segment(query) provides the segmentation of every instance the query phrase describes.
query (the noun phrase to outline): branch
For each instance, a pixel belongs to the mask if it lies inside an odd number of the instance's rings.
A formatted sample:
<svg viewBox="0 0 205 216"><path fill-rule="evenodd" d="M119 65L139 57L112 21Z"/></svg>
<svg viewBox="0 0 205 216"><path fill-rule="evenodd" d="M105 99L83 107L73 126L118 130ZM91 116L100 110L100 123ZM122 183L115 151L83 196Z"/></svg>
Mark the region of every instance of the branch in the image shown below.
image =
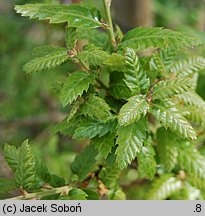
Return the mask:
<svg viewBox="0 0 205 216"><path fill-rule="evenodd" d="M110 9L112 0L103 0L104 4L104 8L108 24L108 31L110 40L112 45L113 45L114 49L116 49L116 44L115 35L114 33L112 20L111 13Z"/></svg>
<svg viewBox="0 0 205 216"><path fill-rule="evenodd" d="M28 193L24 195L15 197L8 199L9 200L26 200L39 199L45 196L47 196L57 194L64 194L64 193L68 194L68 193L71 188L70 188L67 186L62 186L64 187L55 188L43 191L32 193Z"/></svg>

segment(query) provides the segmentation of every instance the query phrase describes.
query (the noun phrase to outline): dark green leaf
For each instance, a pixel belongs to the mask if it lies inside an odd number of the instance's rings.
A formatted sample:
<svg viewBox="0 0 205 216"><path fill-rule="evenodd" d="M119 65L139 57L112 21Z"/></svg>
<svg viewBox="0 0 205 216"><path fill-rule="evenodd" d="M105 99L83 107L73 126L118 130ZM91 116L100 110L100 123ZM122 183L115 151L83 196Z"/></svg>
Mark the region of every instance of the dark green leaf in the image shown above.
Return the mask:
<svg viewBox="0 0 205 216"><path fill-rule="evenodd" d="M111 73L110 80L110 89L109 89L112 96L117 99L127 99L132 96L132 94L130 90L125 83L124 79L125 79L124 73Z"/></svg>
<svg viewBox="0 0 205 216"><path fill-rule="evenodd" d="M94 138L93 141L94 144L99 153L105 158L107 158L107 157L111 152L113 147L115 143L115 135L111 133L105 135L104 136L99 138L99 137Z"/></svg>
<svg viewBox="0 0 205 216"><path fill-rule="evenodd" d="M117 135L118 135L116 143L118 144L118 146L116 150L116 160L118 164L118 166L122 169L132 162L132 160L136 158L138 152L140 152L142 148L142 146L146 136L146 129L147 131L146 124L146 119L144 118L136 122L124 127L122 126L118 128Z"/></svg>
<svg viewBox="0 0 205 216"><path fill-rule="evenodd" d="M79 125L79 126L75 131L73 138L89 138L91 139L98 135L100 138L109 132L113 132L115 130L116 126L117 123L115 118L106 121L102 121L87 119Z"/></svg>
<svg viewBox="0 0 205 216"><path fill-rule="evenodd" d="M67 79L61 90L60 95L60 99L63 106L65 106L70 103L71 103L78 98L77 97L82 95L84 91L87 91L89 87L90 84L94 83L95 76L92 74L87 74L86 72L82 71L77 71L70 75Z"/></svg>
<svg viewBox="0 0 205 216"><path fill-rule="evenodd" d="M81 111L83 114L92 118L97 118L95 119L103 120L107 119L111 117L110 109L107 103L101 98L92 94L93 95L90 95L88 99L83 105L81 108Z"/></svg>
<svg viewBox="0 0 205 216"><path fill-rule="evenodd" d="M93 144L89 144L91 145L86 146L86 148L82 150L82 152L78 155L76 157L74 161L71 166L72 172L78 175L79 179L79 181L82 181L87 178L88 174L92 171L96 163L96 159L95 159L98 153L98 152Z"/></svg>

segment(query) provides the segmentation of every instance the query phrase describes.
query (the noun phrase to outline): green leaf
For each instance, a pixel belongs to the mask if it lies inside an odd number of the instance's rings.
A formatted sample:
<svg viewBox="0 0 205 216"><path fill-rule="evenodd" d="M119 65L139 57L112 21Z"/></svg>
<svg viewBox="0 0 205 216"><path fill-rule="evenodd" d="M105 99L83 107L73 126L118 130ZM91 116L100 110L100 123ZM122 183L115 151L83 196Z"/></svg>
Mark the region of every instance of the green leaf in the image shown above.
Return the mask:
<svg viewBox="0 0 205 216"><path fill-rule="evenodd" d="M148 192L147 199L150 200L164 200L168 198L172 195L176 193L177 191L181 190L181 189L183 186L182 182L176 178L168 174L161 176L154 182L152 187L150 191Z"/></svg>
<svg viewBox="0 0 205 216"><path fill-rule="evenodd" d="M189 57L188 59L182 60L177 62L170 68L171 72L177 74L178 77L188 77L194 74L195 73L199 72L200 70L205 69L205 58L199 56L195 56L193 57Z"/></svg>
<svg viewBox="0 0 205 216"><path fill-rule="evenodd" d="M80 101L76 101L72 104L67 117L67 122L69 122L75 115L77 113L80 106L81 101L80 103Z"/></svg>
<svg viewBox="0 0 205 216"><path fill-rule="evenodd" d="M116 53L112 53L112 55L108 56L108 57L103 63L107 66L108 66L111 71L115 71L122 72L126 71L125 60L125 58L121 55Z"/></svg>
<svg viewBox="0 0 205 216"><path fill-rule="evenodd" d="M200 199L200 191L196 188L195 188L192 186L186 181L184 184L183 188L179 191L174 194L170 197L170 200L195 200Z"/></svg>
<svg viewBox="0 0 205 216"><path fill-rule="evenodd" d="M39 18L39 20L44 20L49 19L51 24L52 23L60 23L67 22L69 27L77 27L83 29L96 28L102 26L102 24L100 21L100 16L99 12L95 9L90 9L85 6L86 5L80 4L61 5L49 4L26 4L24 5L16 5L15 8L16 12L21 14L23 16L28 16L31 18Z"/></svg>
<svg viewBox="0 0 205 216"><path fill-rule="evenodd" d="M116 159L118 166L122 169L127 167L127 165L131 163L136 157L138 152L140 152L144 141L146 136L146 129L147 131L146 124L146 119L144 118L136 122L124 127L123 126L118 128L117 134L118 136L116 142L118 146L116 150Z"/></svg>
<svg viewBox="0 0 205 216"><path fill-rule="evenodd" d="M45 46L41 46L33 48L32 53L33 56L36 57L42 57L50 54L51 53L56 53L54 52L59 51L59 48L63 50L61 51L65 51L66 50L62 47L53 46L43 45Z"/></svg>
<svg viewBox="0 0 205 216"><path fill-rule="evenodd" d="M125 200L126 198L126 196L124 192L120 189L111 189L113 190L109 190L108 193L108 199L111 200Z"/></svg>
<svg viewBox="0 0 205 216"><path fill-rule="evenodd" d="M189 90L193 87L193 82L191 79L187 78L180 78L182 79L177 78L177 79L161 81L154 85L153 92L151 96L153 100L166 98L171 97L176 94L181 94Z"/></svg>
<svg viewBox="0 0 205 216"><path fill-rule="evenodd" d="M64 178L60 177L56 175L51 175L51 177L48 183L50 184L48 185L52 185L51 186L56 188L57 187L65 186L66 183L65 182Z"/></svg>
<svg viewBox="0 0 205 216"><path fill-rule="evenodd" d="M78 71L76 72L75 72L68 77L63 86L60 93L60 100L63 105L64 106L65 106L70 103L71 103L78 98L77 97L82 95L84 91L87 91L89 87L90 84L94 83L95 76L92 74L87 74L86 72L82 71Z"/></svg>
<svg viewBox="0 0 205 216"><path fill-rule="evenodd" d="M138 57L136 53L133 49L127 48L126 53L125 59L126 67L127 71L123 74L125 75L125 80L124 80L126 84L129 88L133 94L138 94L144 92L146 92L150 85L149 81L147 78L146 74L143 70L140 64Z"/></svg>
<svg viewBox="0 0 205 216"><path fill-rule="evenodd" d="M74 49L76 45L77 39L77 35L76 28L70 27L67 26L66 29L65 40L66 44L66 48L69 50Z"/></svg>
<svg viewBox="0 0 205 216"><path fill-rule="evenodd" d="M90 95L88 99L83 105L81 108L81 113L82 113L86 116L88 116L92 118L97 118L95 119L103 120L107 119L111 117L110 109L107 103L101 98L93 94L91 95Z"/></svg>
<svg viewBox="0 0 205 216"><path fill-rule="evenodd" d="M96 159L95 159L98 153L98 152L93 144L89 144L91 145L86 146L86 148L82 150L82 152L78 155L76 157L74 161L71 166L71 169L74 174L78 175L79 179L79 181L82 181L87 178L88 174L92 171L95 166L96 162Z"/></svg>
<svg viewBox="0 0 205 216"><path fill-rule="evenodd" d="M178 150L176 144L177 141L173 133L170 131L163 128L161 128L157 130L157 137L158 149L160 161L160 163L162 163L167 171L169 172L174 168L177 163L178 154Z"/></svg>
<svg viewBox="0 0 205 216"><path fill-rule="evenodd" d="M0 178L0 194L9 194L7 193L13 190L16 189L15 182L15 180L13 179L4 179Z"/></svg>
<svg viewBox="0 0 205 216"><path fill-rule="evenodd" d="M108 42L109 38L109 37L107 33L106 32L99 29L87 29L86 31L83 29L77 29L77 38L80 40L84 40L88 41L88 44L93 44L97 46L98 47L102 47L103 49Z"/></svg>
<svg viewBox="0 0 205 216"><path fill-rule="evenodd" d="M53 51L49 52L48 54L37 57L33 59L26 64L24 65L23 70L29 73L40 71L48 69L54 68L62 64L67 61L69 57L65 48L59 47L58 48L54 48ZM38 52L43 52L44 51L40 51ZM38 51L35 51L33 52L37 52ZM37 55L42 55L40 54L39 54Z"/></svg>
<svg viewBox="0 0 205 216"><path fill-rule="evenodd" d="M200 154L197 150L197 149L193 147L193 146L190 142L184 141L183 140L180 144L179 154L178 159L178 163L181 169L185 170L189 176L200 179L204 181L205 181L205 157Z"/></svg>
<svg viewBox="0 0 205 216"><path fill-rule="evenodd" d="M5 159L9 166L12 170L14 172L15 172L18 166L18 152L17 148L13 145L5 144L3 152L4 156Z"/></svg>
<svg viewBox="0 0 205 216"><path fill-rule="evenodd" d="M147 178L152 180L154 178L156 171L156 162L154 156L155 156L155 152L153 147L152 146L150 142L150 140L147 140L141 150L140 153L137 153L138 168L138 172L139 178Z"/></svg>
<svg viewBox="0 0 205 216"><path fill-rule="evenodd" d="M163 61L160 57L158 53L153 55L152 56L150 63L153 69L162 76L164 77L168 77L167 70L167 69Z"/></svg>
<svg viewBox="0 0 205 216"><path fill-rule="evenodd" d="M51 176L47 167L44 161L38 157L35 157L35 171L37 176L41 178L44 182L48 183L50 181L51 177Z"/></svg>
<svg viewBox="0 0 205 216"><path fill-rule="evenodd" d="M112 165L109 165L102 169L99 176L101 180L106 187L110 189L113 188L115 188L117 186L121 171L120 168L116 166L116 164Z"/></svg>
<svg viewBox="0 0 205 216"><path fill-rule="evenodd" d="M87 195L86 199L89 200L99 200L100 198L99 199L99 194L96 192L92 190L88 189L84 189L84 191Z"/></svg>
<svg viewBox="0 0 205 216"><path fill-rule="evenodd" d="M75 131L73 138L89 138L91 139L97 136L101 137L110 132L112 132L115 130L117 122L115 118L105 121L101 121L92 119L87 119L81 123L80 124L78 128Z"/></svg>
<svg viewBox="0 0 205 216"><path fill-rule="evenodd" d="M84 191L80 189L75 188L71 190L70 191L68 195L69 199L70 200L86 200L86 198L88 195Z"/></svg>
<svg viewBox="0 0 205 216"><path fill-rule="evenodd" d="M130 90L125 83L124 79L125 79L124 73L111 73L110 80L110 88L109 90L112 96L117 99L126 99L132 96L132 94Z"/></svg>
<svg viewBox="0 0 205 216"><path fill-rule="evenodd" d="M179 51L178 51L174 49L164 49L166 50L161 50L159 54L161 59L163 63L166 67L169 70L172 65L178 60Z"/></svg>
<svg viewBox="0 0 205 216"><path fill-rule="evenodd" d="M78 53L77 56L77 57L80 61L85 62L90 65L98 66L102 65L104 61L108 58L109 55L104 51L100 48L95 46L96 45L90 44L85 46L83 51Z"/></svg>
<svg viewBox="0 0 205 216"><path fill-rule="evenodd" d="M177 95L177 99L178 98L184 102L186 104L191 106L196 107L203 109L205 109L205 102L197 93L193 92L185 92L185 93Z"/></svg>
<svg viewBox="0 0 205 216"><path fill-rule="evenodd" d="M51 132L54 133L54 134L59 132L64 135L73 136L74 132L81 122L84 121L85 117L81 115L77 115L73 116L68 122L67 117L61 122L51 129Z"/></svg>
<svg viewBox="0 0 205 216"><path fill-rule="evenodd" d="M94 144L99 153L106 159L109 154L109 152L110 154L115 143L115 135L111 133L108 134L104 135L104 136L99 138L99 137L94 138L92 141Z"/></svg>
<svg viewBox="0 0 205 216"><path fill-rule="evenodd" d="M194 130L190 124L181 114L176 108L174 104L168 100L165 100L161 101L156 101L153 105L151 109L151 112L156 118L165 128L169 128L170 129L175 133L182 137L189 139L196 139L196 134Z"/></svg>
<svg viewBox="0 0 205 216"><path fill-rule="evenodd" d="M128 32L124 37L121 43L120 42L120 47L124 48L128 47L139 50L143 50L149 48L166 48L170 47L178 49L192 47L200 45L202 43L200 39L180 32L176 32L172 30L160 28L161 27L138 27Z"/></svg>
<svg viewBox="0 0 205 216"><path fill-rule="evenodd" d="M119 124L121 125L125 125L125 126L135 122L139 120L140 118L145 116L149 108L149 106L147 102L143 96L144 95L137 95L139 96L134 96L128 99L128 102L124 105L122 107L119 113L118 120Z"/></svg>
<svg viewBox="0 0 205 216"><path fill-rule="evenodd" d="M201 108L188 105L189 106L185 106L184 109L185 110L186 108L187 112L185 112L184 116L191 121L203 126L205 125L205 107Z"/></svg>
<svg viewBox="0 0 205 216"><path fill-rule="evenodd" d="M18 162L18 166L15 172L15 178L17 187L25 189L30 189L34 187L38 187L37 188L43 183L37 177L36 173L35 160L34 156L31 151L31 149L28 143L28 140L27 140L23 142L21 146L18 150L18 159L17 157Z"/></svg>

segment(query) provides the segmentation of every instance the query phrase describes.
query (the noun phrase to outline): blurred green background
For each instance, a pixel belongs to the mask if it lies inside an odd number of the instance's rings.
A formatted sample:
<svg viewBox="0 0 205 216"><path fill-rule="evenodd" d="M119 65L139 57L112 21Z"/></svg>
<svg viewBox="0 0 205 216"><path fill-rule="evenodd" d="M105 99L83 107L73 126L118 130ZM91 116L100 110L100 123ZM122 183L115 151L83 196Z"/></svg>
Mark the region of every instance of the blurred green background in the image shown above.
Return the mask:
<svg viewBox="0 0 205 216"><path fill-rule="evenodd" d="M55 3L59 0L38 0L0 0L0 111L0 178L5 177L10 177L11 174L3 159L1 152L5 142L11 144L18 145L28 137L35 153L46 160L48 167L54 174L58 174L69 181L70 177L70 172L69 167L75 156L82 148L85 143L73 141L71 138L63 136L59 134L55 135L51 132L54 125L62 120L68 108L63 109L53 91L53 83L64 78L69 71L73 70L75 66L71 64L67 64L60 68L50 71L31 74L27 74L23 72L22 67L31 57L32 49L37 46L44 45L64 45L64 25L49 25L48 22L44 22L21 17L14 12L13 7L16 4L44 2ZM205 2L201 0L113 0L113 4L112 11L115 22L118 23L124 32L136 26L146 25L161 26L186 32L199 37L205 42ZM139 181L135 186L134 181L137 177L134 169L129 169L122 177L121 184L129 199L140 199L140 192ZM199 76L197 90L200 95L205 99L205 74L202 72ZM102 0L85 0L87 3L92 4L102 9ZM200 55L205 56L205 49L204 46L196 50ZM70 0L65 0L61 3L70 3Z"/></svg>

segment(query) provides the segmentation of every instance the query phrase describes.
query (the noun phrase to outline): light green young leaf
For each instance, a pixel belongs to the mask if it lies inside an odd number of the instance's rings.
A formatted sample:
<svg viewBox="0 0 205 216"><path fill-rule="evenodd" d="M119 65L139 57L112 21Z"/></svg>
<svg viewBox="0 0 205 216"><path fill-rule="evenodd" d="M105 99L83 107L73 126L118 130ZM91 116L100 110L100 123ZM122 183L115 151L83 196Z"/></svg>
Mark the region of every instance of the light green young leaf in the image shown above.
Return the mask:
<svg viewBox="0 0 205 216"><path fill-rule="evenodd" d="M125 57L126 71L124 74L125 75L125 79L124 80L126 84L130 89L133 94L139 94L145 92L146 92L150 85L150 83L148 79L147 78L145 71L143 71L143 69L140 65L140 63L138 57L136 53L133 49L127 48Z"/></svg>
<svg viewBox="0 0 205 216"><path fill-rule="evenodd" d="M171 97L176 94L181 94L188 91L189 90L193 87L193 82L191 79L187 78L180 78L182 79L177 78L177 79L161 81L154 85L153 92L151 96L153 100L166 98Z"/></svg>
<svg viewBox="0 0 205 216"><path fill-rule="evenodd" d="M115 135L111 133L108 134L104 135L104 136L99 138L99 137L94 138L92 141L94 144L99 153L106 159L109 154L109 152L110 154L115 143Z"/></svg>
<svg viewBox="0 0 205 216"><path fill-rule="evenodd" d="M138 27L128 32L124 37L121 43L120 42L120 47L124 48L129 47L138 50L143 50L149 48L166 48L170 47L178 49L183 48L187 48L197 46L201 44L202 43L200 39L186 34L181 32L177 32L172 30L160 28L161 27Z"/></svg>
<svg viewBox="0 0 205 216"><path fill-rule="evenodd" d="M118 128L117 134L118 136L116 142L118 146L116 150L116 161L120 169L126 168L136 157L138 152L140 152L142 148L142 146L146 136L146 129L147 131L146 124L146 119L144 118L136 122L124 127L122 126Z"/></svg>
<svg viewBox="0 0 205 216"><path fill-rule="evenodd" d="M86 5L80 4L61 5L53 4L26 4L24 5L16 5L15 8L16 12L21 14L23 16L28 16L31 18L39 18L39 20L44 20L49 19L51 24L52 23L60 23L67 22L69 27L77 27L83 29L87 29L101 27L102 23L100 21L101 18L98 10L94 9L90 9L85 6Z"/></svg>
<svg viewBox="0 0 205 216"><path fill-rule="evenodd" d="M105 120L111 117L111 114L109 106L103 99L99 97L92 94L93 95L90 95L88 99L83 105L81 108L81 113L92 118L95 118L101 120Z"/></svg>
<svg viewBox="0 0 205 216"><path fill-rule="evenodd" d="M205 69L205 58L204 58L200 56L193 56L195 57L190 57L187 59L176 62L170 69L171 72L177 74L178 77L189 77L195 73L199 72L200 70Z"/></svg>
<svg viewBox="0 0 205 216"><path fill-rule="evenodd" d="M169 172L174 168L177 163L178 151L176 144L177 144L177 140L175 138L174 134L170 131L163 128L159 128L157 132L158 154L159 152L160 163L162 163L167 171ZM179 144L180 146L180 143Z"/></svg>
<svg viewBox="0 0 205 216"><path fill-rule="evenodd" d="M151 109L151 112L156 118L165 128L169 128L170 129L175 133L182 137L186 138L187 139L196 139L196 133L190 124L181 114L176 108L174 104L168 100L165 100L161 101L156 101L153 105Z"/></svg>
<svg viewBox="0 0 205 216"><path fill-rule="evenodd" d="M147 102L143 96L144 95L137 95L139 96L134 96L128 99L128 102L124 105L122 107L119 113L118 120L119 124L122 125L128 125L137 121L142 117L145 116L149 108L149 106Z"/></svg>
<svg viewBox="0 0 205 216"><path fill-rule="evenodd" d="M160 176L153 184L152 189L148 192L147 199L150 200L164 200L168 198L172 195L176 193L178 191L182 189L183 185L181 181L174 177L169 174L164 174L166 175Z"/></svg>
<svg viewBox="0 0 205 216"><path fill-rule="evenodd" d="M98 153L98 152L93 144L89 144L91 145L86 146L86 148L82 150L82 152L78 155L76 157L74 161L71 166L71 168L72 172L79 176L79 181L83 181L93 169L96 163L96 159L95 159Z"/></svg>
<svg viewBox="0 0 205 216"><path fill-rule="evenodd" d="M109 36L108 35L105 31L101 31L100 29L87 29L86 31L83 29L79 29L78 27L77 32L77 38L80 40L84 40L88 41L88 44L94 44L95 46L104 48L106 44L107 44L109 40Z"/></svg>
<svg viewBox="0 0 205 216"><path fill-rule="evenodd" d="M125 58L121 55L116 53L112 53L112 55L108 56L108 57L103 63L107 66L108 66L111 71L115 71L122 72L126 71L125 60Z"/></svg>
<svg viewBox="0 0 205 216"><path fill-rule="evenodd" d="M112 132L115 130L117 123L116 119L115 118L104 121L102 121L91 119L87 119L79 124L79 125L75 131L73 138L89 138L91 139L97 136L101 137L110 132Z"/></svg>
<svg viewBox="0 0 205 216"><path fill-rule="evenodd" d="M77 71L70 75L65 82L60 92L60 100L63 105L64 106L65 106L70 103L71 103L78 98L77 97L82 95L84 91L87 91L89 87L89 85L94 83L95 76L93 74L89 74L83 71Z"/></svg>
<svg viewBox="0 0 205 216"><path fill-rule="evenodd" d="M62 64L67 61L69 57L65 48L59 47L60 48L56 48L58 47L54 48L53 47L53 51L50 52L46 54L46 52L48 52L48 50L44 49L45 50L39 48L38 50L34 51L35 55L37 54L41 56L33 59L26 64L24 65L23 70L29 73L40 71L48 69L54 68ZM46 55L43 55L43 51L45 54Z"/></svg>

